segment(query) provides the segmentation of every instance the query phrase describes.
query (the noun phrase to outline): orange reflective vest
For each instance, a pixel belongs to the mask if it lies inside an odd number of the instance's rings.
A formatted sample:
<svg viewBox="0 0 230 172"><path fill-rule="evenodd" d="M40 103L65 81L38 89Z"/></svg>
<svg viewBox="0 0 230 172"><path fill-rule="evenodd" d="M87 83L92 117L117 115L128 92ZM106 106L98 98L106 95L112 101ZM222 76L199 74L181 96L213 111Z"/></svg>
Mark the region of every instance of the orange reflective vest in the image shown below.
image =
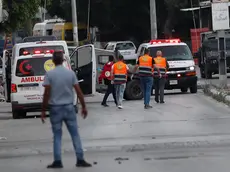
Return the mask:
<svg viewBox="0 0 230 172"><path fill-rule="evenodd" d="M159 69L160 70L160 74L163 76L167 76L166 75L167 70L166 72L167 63L166 58L162 57L156 57L155 59L154 57L155 64ZM154 76L159 76L159 74L157 70L154 70Z"/></svg>
<svg viewBox="0 0 230 172"><path fill-rule="evenodd" d="M144 55L144 56L139 57L139 75L142 76L152 76L153 72L153 62L152 64L153 59L152 57L148 55Z"/></svg>
<svg viewBox="0 0 230 172"><path fill-rule="evenodd" d="M127 79L127 65L124 63L120 61L118 62L116 62L113 67L114 78L113 82L114 80L114 84L121 84L126 83Z"/></svg>

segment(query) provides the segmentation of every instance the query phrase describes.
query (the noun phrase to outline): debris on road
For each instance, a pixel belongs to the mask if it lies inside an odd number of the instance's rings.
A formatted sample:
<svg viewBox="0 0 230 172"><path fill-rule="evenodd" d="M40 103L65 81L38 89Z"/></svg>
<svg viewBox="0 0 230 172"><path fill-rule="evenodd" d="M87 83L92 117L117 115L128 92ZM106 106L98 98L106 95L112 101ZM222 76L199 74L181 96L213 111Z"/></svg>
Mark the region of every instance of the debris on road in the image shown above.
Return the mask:
<svg viewBox="0 0 230 172"><path fill-rule="evenodd" d="M128 161L130 159L128 158L123 158L119 157L114 160L116 161Z"/></svg>
<svg viewBox="0 0 230 172"><path fill-rule="evenodd" d="M5 137L0 137L0 140L7 140L7 138Z"/></svg>

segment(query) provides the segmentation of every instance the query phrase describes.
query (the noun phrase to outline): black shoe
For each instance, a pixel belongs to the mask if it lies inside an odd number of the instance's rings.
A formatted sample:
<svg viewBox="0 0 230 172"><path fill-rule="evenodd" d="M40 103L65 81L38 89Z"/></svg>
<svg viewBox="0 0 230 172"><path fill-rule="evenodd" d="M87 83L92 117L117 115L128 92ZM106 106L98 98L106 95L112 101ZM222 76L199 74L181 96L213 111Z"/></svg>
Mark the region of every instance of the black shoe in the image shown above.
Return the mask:
<svg viewBox="0 0 230 172"><path fill-rule="evenodd" d="M159 103L159 100L155 99L155 102L158 103Z"/></svg>
<svg viewBox="0 0 230 172"><path fill-rule="evenodd" d="M78 160L76 166L77 167L92 167L92 165L84 160Z"/></svg>
<svg viewBox="0 0 230 172"><path fill-rule="evenodd" d="M59 168L63 168L62 162L60 161L54 161L53 163L47 166L47 168L52 168L56 169Z"/></svg>
<svg viewBox="0 0 230 172"><path fill-rule="evenodd" d="M145 105L146 106L143 108L148 109L154 108L153 107L149 105Z"/></svg>
<svg viewBox="0 0 230 172"><path fill-rule="evenodd" d="M110 106L105 103L101 103L101 105L105 107L109 107Z"/></svg>
<svg viewBox="0 0 230 172"><path fill-rule="evenodd" d="M166 102L162 101L159 103L163 104Z"/></svg>

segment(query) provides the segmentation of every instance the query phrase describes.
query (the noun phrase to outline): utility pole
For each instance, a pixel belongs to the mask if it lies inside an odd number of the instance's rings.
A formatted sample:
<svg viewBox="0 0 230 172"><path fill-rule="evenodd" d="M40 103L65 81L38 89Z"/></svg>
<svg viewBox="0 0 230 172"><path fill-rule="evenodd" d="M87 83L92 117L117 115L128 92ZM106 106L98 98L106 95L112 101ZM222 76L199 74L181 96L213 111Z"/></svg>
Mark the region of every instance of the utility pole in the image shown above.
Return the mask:
<svg viewBox="0 0 230 172"><path fill-rule="evenodd" d="M78 28L77 15L76 0L71 0L72 12L72 16L73 30L73 38L74 44L75 46L79 46L78 32Z"/></svg>
<svg viewBox="0 0 230 172"><path fill-rule="evenodd" d="M226 58L226 47L225 32L224 30L220 30L219 32L218 30L218 42L219 58L219 76L220 84L221 88L223 88L227 87L227 75Z"/></svg>
<svg viewBox="0 0 230 172"><path fill-rule="evenodd" d="M3 2L4 1L0 0L0 24L3 20Z"/></svg>
<svg viewBox="0 0 230 172"><path fill-rule="evenodd" d="M151 33L151 39L157 39L158 35L157 30L157 24L156 9L156 0L150 0L150 17Z"/></svg>

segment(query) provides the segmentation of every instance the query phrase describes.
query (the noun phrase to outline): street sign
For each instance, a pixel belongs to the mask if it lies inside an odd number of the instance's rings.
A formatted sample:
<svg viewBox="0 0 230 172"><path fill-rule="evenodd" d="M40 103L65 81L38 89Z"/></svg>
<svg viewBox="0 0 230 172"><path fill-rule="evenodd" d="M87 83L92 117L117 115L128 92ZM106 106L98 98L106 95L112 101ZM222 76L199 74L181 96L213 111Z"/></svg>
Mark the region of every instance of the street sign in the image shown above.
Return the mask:
<svg viewBox="0 0 230 172"><path fill-rule="evenodd" d="M213 30L215 31L220 30L224 30L229 29L229 11L228 2L223 2L221 1L225 1L227 0L212 0L215 2L216 2L216 3L213 3L212 4L212 18ZM219 4L218 2L217 4L217 1L220 2Z"/></svg>

